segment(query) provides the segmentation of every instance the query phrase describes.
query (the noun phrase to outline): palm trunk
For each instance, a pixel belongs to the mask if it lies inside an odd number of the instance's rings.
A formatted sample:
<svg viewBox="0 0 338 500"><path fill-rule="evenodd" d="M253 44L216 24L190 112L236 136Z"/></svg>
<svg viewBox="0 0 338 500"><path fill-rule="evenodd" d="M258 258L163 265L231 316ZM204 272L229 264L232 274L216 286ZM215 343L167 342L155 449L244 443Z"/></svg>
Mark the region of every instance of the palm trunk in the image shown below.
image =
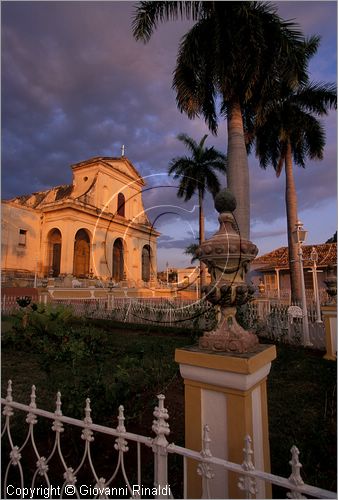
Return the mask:
<svg viewBox="0 0 338 500"><path fill-rule="evenodd" d="M300 270L297 244L293 240L292 233L295 229L295 226L298 219L297 200L297 195L294 180L292 158L292 151L290 142L288 142L285 160L285 173L286 177L285 192L287 223L289 258L290 279L291 285L291 298L293 302L301 302L301 289Z"/></svg>
<svg viewBox="0 0 338 500"><path fill-rule="evenodd" d="M249 178L248 161L245 143L243 123L241 107L239 102L236 101L230 104L228 111L228 148L227 157L228 161L227 178L227 185L235 197L237 202L237 207L234 213L240 232L242 239L250 239L250 195Z"/></svg>
<svg viewBox="0 0 338 500"><path fill-rule="evenodd" d="M199 242L200 246L201 244L205 239L204 220L203 200L203 197L201 191L199 191ZM202 296L202 288L205 284L205 271L206 267L204 263L200 260L200 296Z"/></svg>

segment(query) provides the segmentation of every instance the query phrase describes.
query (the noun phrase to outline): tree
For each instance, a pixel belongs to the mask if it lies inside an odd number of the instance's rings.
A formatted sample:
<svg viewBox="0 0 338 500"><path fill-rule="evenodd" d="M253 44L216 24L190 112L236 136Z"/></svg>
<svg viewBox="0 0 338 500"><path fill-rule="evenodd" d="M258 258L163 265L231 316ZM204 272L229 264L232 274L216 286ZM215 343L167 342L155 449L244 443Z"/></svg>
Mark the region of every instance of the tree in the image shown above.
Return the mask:
<svg viewBox="0 0 338 500"><path fill-rule="evenodd" d="M292 234L298 219L297 196L293 172L293 162L301 167L305 168L306 158L315 159L322 159L325 142L325 133L323 127L317 118L326 114L330 108L335 107L337 102L335 86L329 84L306 83L293 90L286 87L273 99L266 106L265 112L256 124L256 153L259 158L260 164L265 169L270 163L275 169L278 178L285 165L285 193L290 276L291 280L291 293L293 301L301 301L300 271L297 253L297 245L293 241Z"/></svg>
<svg viewBox="0 0 338 500"><path fill-rule="evenodd" d="M195 243L190 243L186 248L184 252L186 255L190 255L191 257L191 263L193 264L198 258L196 254L199 245Z"/></svg>
<svg viewBox="0 0 338 500"><path fill-rule="evenodd" d="M326 243L337 243L337 231L336 231L333 236L326 241ZM187 253L187 252L188 251L184 252Z"/></svg>
<svg viewBox="0 0 338 500"><path fill-rule="evenodd" d="M188 202L197 191L199 203L199 245L205 240L203 200L207 189L214 197L220 189L220 182L215 171L226 174L226 156L222 153L212 147L207 148L204 144L208 136L206 134L198 143L186 134L179 134L178 138L188 149L191 153L191 156L175 157L170 161L168 169L168 174L179 180L179 187L176 195ZM201 261L200 268L200 276L201 288L204 284L205 267Z"/></svg>
<svg viewBox="0 0 338 500"><path fill-rule="evenodd" d="M192 118L203 115L212 133L216 134L219 114L227 118L228 128L228 167L227 176L228 186L236 197L237 203L235 214L242 237L250 239L250 208L249 175L243 121L245 117L245 107L249 104L253 109L259 105L261 97L268 93L272 82L281 78L287 69L290 82L302 82L306 72L305 64L306 59L301 49L304 38L294 23L282 21L271 4L260 2L165 2L161 1L151 2L145 1L138 4L133 24L133 33L135 38L147 42L159 23L180 18L194 19L196 23L181 41L174 75L173 86L175 90L178 108Z"/></svg>

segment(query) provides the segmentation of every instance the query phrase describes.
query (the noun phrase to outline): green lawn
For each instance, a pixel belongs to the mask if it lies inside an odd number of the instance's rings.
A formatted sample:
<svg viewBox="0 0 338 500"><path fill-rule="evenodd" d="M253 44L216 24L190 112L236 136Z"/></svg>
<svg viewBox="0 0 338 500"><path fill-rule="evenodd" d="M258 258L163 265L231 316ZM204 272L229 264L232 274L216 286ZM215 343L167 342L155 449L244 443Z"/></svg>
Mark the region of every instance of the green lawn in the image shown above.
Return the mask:
<svg viewBox="0 0 338 500"><path fill-rule="evenodd" d="M45 344L38 351L19 333L11 337L12 321L5 319L2 330L4 338L2 353L2 394L5 395L6 383L10 377L13 381L13 399L28 403L31 383L37 385L37 403L39 407L54 411L55 390L62 390L63 414L83 419L84 398L90 396L92 403L92 417L95 422L115 426L118 404L125 405L126 429L151 436L152 412L159 392L166 394L165 406L169 409L171 431L170 440L178 444L184 444L184 388L174 357L175 348L194 343L192 335L186 331L145 330L113 328L109 322L81 323L71 323L66 327L67 335L61 336L62 353L53 361L49 352L48 363L43 363ZM289 451L293 443L299 448L303 479L307 483L330 490L336 490L336 363L322 359L322 354L294 347L279 346L277 359L273 362L268 384L269 422L272 473L288 477L291 471L288 463L291 457ZM73 345L70 337L78 335L77 330L82 332L78 343ZM280 492L276 489L275 496L279 497ZM90 347L90 356L86 351Z"/></svg>

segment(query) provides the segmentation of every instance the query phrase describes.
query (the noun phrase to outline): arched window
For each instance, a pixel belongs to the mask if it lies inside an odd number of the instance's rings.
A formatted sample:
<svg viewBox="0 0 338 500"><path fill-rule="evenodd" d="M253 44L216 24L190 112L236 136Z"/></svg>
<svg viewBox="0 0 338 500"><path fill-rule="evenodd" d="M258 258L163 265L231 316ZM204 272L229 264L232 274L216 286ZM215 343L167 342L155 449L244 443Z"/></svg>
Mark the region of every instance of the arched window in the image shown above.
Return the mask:
<svg viewBox="0 0 338 500"><path fill-rule="evenodd" d="M151 254L151 250L149 245L145 245L142 250L142 280L146 282L150 281L150 267L151 259L150 261Z"/></svg>
<svg viewBox="0 0 338 500"><path fill-rule="evenodd" d="M61 249L62 243L61 232L57 229L52 229L49 234L48 241L49 256L48 260L49 264L49 268L52 272L52 276L55 277L59 276L60 272L61 258Z"/></svg>
<svg viewBox="0 0 338 500"><path fill-rule="evenodd" d="M118 194L117 210L117 214L123 217L125 217L125 198L123 194L121 193Z"/></svg>
<svg viewBox="0 0 338 500"><path fill-rule="evenodd" d="M85 277L89 274L90 260L90 239L86 230L82 229L77 231L75 238L74 247L73 276L80 277Z"/></svg>
<svg viewBox="0 0 338 500"><path fill-rule="evenodd" d="M124 274L124 259L123 244L122 240L119 238L115 240L113 247L113 254L112 258L113 262L112 269L112 277L115 282L119 282L123 280Z"/></svg>

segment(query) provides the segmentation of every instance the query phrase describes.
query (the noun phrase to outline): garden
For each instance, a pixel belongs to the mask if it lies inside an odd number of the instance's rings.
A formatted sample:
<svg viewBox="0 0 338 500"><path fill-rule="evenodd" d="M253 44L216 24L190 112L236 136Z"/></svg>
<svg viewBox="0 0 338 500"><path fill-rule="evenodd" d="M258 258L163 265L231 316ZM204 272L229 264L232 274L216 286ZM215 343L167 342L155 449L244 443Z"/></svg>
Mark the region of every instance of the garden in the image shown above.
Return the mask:
<svg viewBox="0 0 338 500"><path fill-rule="evenodd" d="M184 446L184 385L174 358L175 349L195 343L200 332L186 328L161 328L154 326L120 324L109 320L77 318L72 315L71 309L59 306L55 308L34 305L15 315L4 317L2 323L2 396L6 393L7 379L13 380L13 400L29 405L29 396L32 384L36 385L37 407L54 412L56 391L60 390L62 394L62 413L73 418L83 418L84 401L88 396L91 400L92 418L95 423L116 427L118 407L121 403L125 408L125 425L128 431L151 436L152 411L157 402L156 395L162 393L166 395L165 405L168 410L171 433L168 440ZM294 444L299 448L303 479L307 483L336 492L336 363L324 360L322 352L282 344L277 347L277 359L273 362L268 382L269 425L272 473L286 477L290 476L290 448ZM14 426L15 442L21 443L26 433L19 419ZM48 439L50 421L39 426L41 442ZM175 482L180 483L181 466L173 462ZM73 453L80 453L78 441L68 436ZM98 459L106 456L101 447L97 454ZM275 489L275 498L281 493Z"/></svg>

